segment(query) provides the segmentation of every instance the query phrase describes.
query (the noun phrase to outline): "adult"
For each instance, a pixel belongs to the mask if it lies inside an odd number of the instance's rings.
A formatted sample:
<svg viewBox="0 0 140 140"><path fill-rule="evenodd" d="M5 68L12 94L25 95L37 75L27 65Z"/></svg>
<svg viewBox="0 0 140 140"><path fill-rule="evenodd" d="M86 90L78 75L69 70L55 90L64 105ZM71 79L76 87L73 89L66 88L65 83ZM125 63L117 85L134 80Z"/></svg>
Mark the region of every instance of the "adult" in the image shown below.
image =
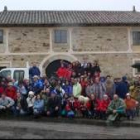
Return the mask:
<svg viewBox="0 0 140 140"><path fill-rule="evenodd" d="M4 81L1 81L0 84L0 95L2 95L4 93L6 86Z"/></svg>
<svg viewBox="0 0 140 140"><path fill-rule="evenodd" d="M110 99L112 100L114 95L116 92L116 87L112 79L108 78L107 79L105 83L106 88L106 92Z"/></svg>
<svg viewBox="0 0 140 140"><path fill-rule="evenodd" d="M93 85L93 92L95 95L97 99L102 100L104 95L106 94L106 88L104 83L99 81L101 80L97 77L96 76L95 83Z"/></svg>
<svg viewBox="0 0 140 140"><path fill-rule="evenodd" d="M118 82L116 90L116 93L120 98L125 99L127 92L128 94L129 88L128 83L126 81L126 77L123 77L121 81Z"/></svg>
<svg viewBox="0 0 140 140"><path fill-rule="evenodd" d="M123 115L125 114L126 108L125 102L120 98L119 97L116 93L113 98L113 100L108 107L107 113L109 114L108 121L110 122L114 122L118 119L119 120L122 116Z"/></svg>
<svg viewBox="0 0 140 140"><path fill-rule="evenodd" d="M71 83L68 81L66 81L66 83L63 87L64 90L66 95L69 97L71 97L73 92L73 88Z"/></svg>
<svg viewBox="0 0 140 140"><path fill-rule="evenodd" d="M26 98L24 98L19 92L17 95L16 109L16 113L17 117L19 115L26 115L28 110L28 106L27 103Z"/></svg>
<svg viewBox="0 0 140 140"><path fill-rule="evenodd" d="M73 95L76 99L77 98L80 96L81 96L82 88L81 84L79 83L77 79L74 79L73 84Z"/></svg>
<svg viewBox="0 0 140 140"><path fill-rule="evenodd" d="M86 88L86 96L91 97L91 94L95 94L94 93L93 81L91 80L92 81L88 81L88 84Z"/></svg>
<svg viewBox="0 0 140 140"><path fill-rule="evenodd" d="M8 111L12 111L14 113L15 110L14 107L15 102L14 101L12 98L8 97L4 94L2 94L0 100L0 113L4 113Z"/></svg>
<svg viewBox="0 0 140 140"><path fill-rule="evenodd" d="M18 91L21 95L23 97L27 98L28 94L27 96L27 91L26 87L25 87L23 82L21 80L18 85Z"/></svg>
<svg viewBox="0 0 140 140"><path fill-rule="evenodd" d="M58 69L56 73L59 79L60 78L66 78L67 70L64 65L63 63L62 63L60 68Z"/></svg>
<svg viewBox="0 0 140 140"><path fill-rule="evenodd" d="M33 90L35 94L39 94L43 89L43 84L40 78L36 75L33 77Z"/></svg>
<svg viewBox="0 0 140 140"><path fill-rule="evenodd" d="M131 97L130 93L127 93L125 101L126 107L126 112L128 120L133 120L135 116L136 112L136 107L137 107L139 103L137 101L132 98Z"/></svg>
<svg viewBox="0 0 140 140"><path fill-rule="evenodd" d="M9 81L8 86L5 90L6 96L10 97L11 98L15 101L17 100L17 91L15 87L14 87L12 82L10 82Z"/></svg>
<svg viewBox="0 0 140 140"><path fill-rule="evenodd" d="M59 97L58 97L54 91L53 93L52 91L51 96L48 101L47 108L47 116L56 117L58 117L60 115L61 109L61 101Z"/></svg>
<svg viewBox="0 0 140 140"><path fill-rule="evenodd" d="M40 77L41 72L40 72L39 68L38 68L36 63L34 61L33 65L29 70L29 74L31 79L32 78L36 75Z"/></svg>
<svg viewBox="0 0 140 140"><path fill-rule="evenodd" d="M101 70L99 64L97 60L93 62L95 63L92 64L92 69L94 73L92 73L95 78L98 77L100 77Z"/></svg>

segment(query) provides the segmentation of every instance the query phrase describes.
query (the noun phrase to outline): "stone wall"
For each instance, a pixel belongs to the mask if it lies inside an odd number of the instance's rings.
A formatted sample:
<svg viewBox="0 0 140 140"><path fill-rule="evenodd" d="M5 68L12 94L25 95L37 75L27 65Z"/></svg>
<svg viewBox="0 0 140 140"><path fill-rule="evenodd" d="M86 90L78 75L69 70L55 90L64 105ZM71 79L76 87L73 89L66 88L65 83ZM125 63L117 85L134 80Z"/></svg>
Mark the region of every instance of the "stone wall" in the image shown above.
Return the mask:
<svg viewBox="0 0 140 140"><path fill-rule="evenodd" d="M48 28L10 28L9 31L9 48L10 52L15 53L19 53L20 51L20 53L24 52L24 53L28 52L26 53L33 52L48 52L50 47L50 37Z"/></svg>
<svg viewBox="0 0 140 140"><path fill-rule="evenodd" d="M131 66L133 63L133 59L135 59L140 58L140 55L138 54L95 54L93 55L87 55L88 61L90 62L94 62L94 60L98 60L102 70L102 75L111 75L115 77L119 77L127 74L130 76L133 76L133 70ZM82 62L83 61L83 57L85 57L85 55L75 55L78 59L78 60Z"/></svg>
<svg viewBox="0 0 140 140"><path fill-rule="evenodd" d="M7 46L6 41L7 37L6 34L6 30L3 30L3 43L0 43L0 53L4 53L6 50L6 44Z"/></svg>
<svg viewBox="0 0 140 140"><path fill-rule="evenodd" d="M0 56L0 64L2 62L11 62L12 66L13 67L17 68L21 68L24 67L22 68L26 67L26 62L29 62L30 66L32 62L37 62L38 66L40 65L40 64L46 56L47 55L31 55L21 56L23 55L19 56L20 55L15 56L11 55L12 56L7 55L9 56ZM4 67L4 63L3 64Z"/></svg>
<svg viewBox="0 0 140 140"><path fill-rule="evenodd" d="M54 28L52 32L52 43L53 51L56 52L68 52L70 48L70 37L69 33L68 28ZM54 38L54 30L57 29L63 30L61 29L67 30L67 43L55 43Z"/></svg>
<svg viewBox="0 0 140 140"><path fill-rule="evenodd" d="M128 33L127 28L111 27L104 27L106 28L100 27L95 27L89 28L91 27L86 27L84 28L74 28L72 33L73 49L75 51L96 51L127 51L128 49Z"/></svg>

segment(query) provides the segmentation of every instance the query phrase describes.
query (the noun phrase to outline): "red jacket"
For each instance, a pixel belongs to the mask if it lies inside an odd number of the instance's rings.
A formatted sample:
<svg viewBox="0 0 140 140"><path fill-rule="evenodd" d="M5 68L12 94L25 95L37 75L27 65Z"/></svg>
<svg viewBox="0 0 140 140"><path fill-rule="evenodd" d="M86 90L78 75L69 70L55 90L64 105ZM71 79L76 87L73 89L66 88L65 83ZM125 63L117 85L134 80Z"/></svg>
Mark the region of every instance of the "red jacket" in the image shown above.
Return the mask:
<svg viewBox="0 0 140 140"><path fill-rule="evenodd" d="M4 87L0 86L0 94L4 93Z"/></svg>
<svg viewBox="0 0 140 140"><path fill-rule="evenodd" d="M17 95L16 88L14 87L7 87L5 91L6 95L14 100L17 100Z"/></svg>
<svg viewBox="0 0 140 140"><path fill-rule="evenodd" d="M70 80L72 75L72 70L68 69L66 69L66 73L65 78L68 80Z"/></svg>
<svg viewBox="0 0 140 140"><path fill-rule="evenodd" d="M66 77L67 69L62 67L60 67L57 72L56 72L58 77L61 78L65 78Z"/></svg>
<svg viewBox="0 0 140 140"><path fill-rule="evenodd" d="M107 109L110 103L110 102L109 98L108 100L104 100L100 101L99 102L97 109L99 111L107 111Z"/></svg>

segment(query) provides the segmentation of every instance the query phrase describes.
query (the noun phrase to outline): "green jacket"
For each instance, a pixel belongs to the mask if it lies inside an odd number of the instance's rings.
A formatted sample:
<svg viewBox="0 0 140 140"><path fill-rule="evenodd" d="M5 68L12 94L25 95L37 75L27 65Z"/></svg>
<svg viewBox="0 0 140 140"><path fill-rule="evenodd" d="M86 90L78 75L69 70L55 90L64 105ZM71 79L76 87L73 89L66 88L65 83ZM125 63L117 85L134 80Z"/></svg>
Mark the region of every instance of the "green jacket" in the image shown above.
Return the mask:
<svg viewBox="0 0 140 140"><path fill-rule="evenodd" d="M82 84L78 83L74 85L73 88L73 96L75 97L79 97L81 95L82 89L81 85Z"/></svg>
<svg viewBox="0 0 140 140"><path fill-rule="evenodd" d="M117 113L125 113L126 106L124 101L123 100L119 98L117 101L115 101L113 100L110 104L108 108L108 112L110 112L114 110L117 110Z"/></svg>

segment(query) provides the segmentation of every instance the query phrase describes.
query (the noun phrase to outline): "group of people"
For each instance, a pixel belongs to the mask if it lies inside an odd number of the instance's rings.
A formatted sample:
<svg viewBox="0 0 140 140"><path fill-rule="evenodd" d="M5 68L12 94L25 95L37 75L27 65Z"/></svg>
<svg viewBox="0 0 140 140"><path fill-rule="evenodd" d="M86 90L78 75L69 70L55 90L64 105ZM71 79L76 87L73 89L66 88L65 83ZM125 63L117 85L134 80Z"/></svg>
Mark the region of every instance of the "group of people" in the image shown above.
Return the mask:
<svg viewBox="0 0 140 140"><path fill-rule="evenodd" d="M25 79L22 81L15 81L9 77L7 78L1 78L0 83L0 115L8 111L12 113L16 116L22 115L26 115L28 116L33 115L36 117L44 116L51 117L58 117L60 116L69 118L80 117L100 119L111 121L119 120L121 116L126 116L129 120L133 120L136 115L139 115L139 101L140 89L139 91L140 80L135 81L134 84L127 80L127 77L125 76L121 78L113 79L111 76L101 77L101 72L100 67L97 61L93 63L85 63L75 62L71 64L67 64L62 59L60 68L56 71L56 75L50 78L44 77L40 77L40 71L35 62L29 71L30 79Z"/></svg>

